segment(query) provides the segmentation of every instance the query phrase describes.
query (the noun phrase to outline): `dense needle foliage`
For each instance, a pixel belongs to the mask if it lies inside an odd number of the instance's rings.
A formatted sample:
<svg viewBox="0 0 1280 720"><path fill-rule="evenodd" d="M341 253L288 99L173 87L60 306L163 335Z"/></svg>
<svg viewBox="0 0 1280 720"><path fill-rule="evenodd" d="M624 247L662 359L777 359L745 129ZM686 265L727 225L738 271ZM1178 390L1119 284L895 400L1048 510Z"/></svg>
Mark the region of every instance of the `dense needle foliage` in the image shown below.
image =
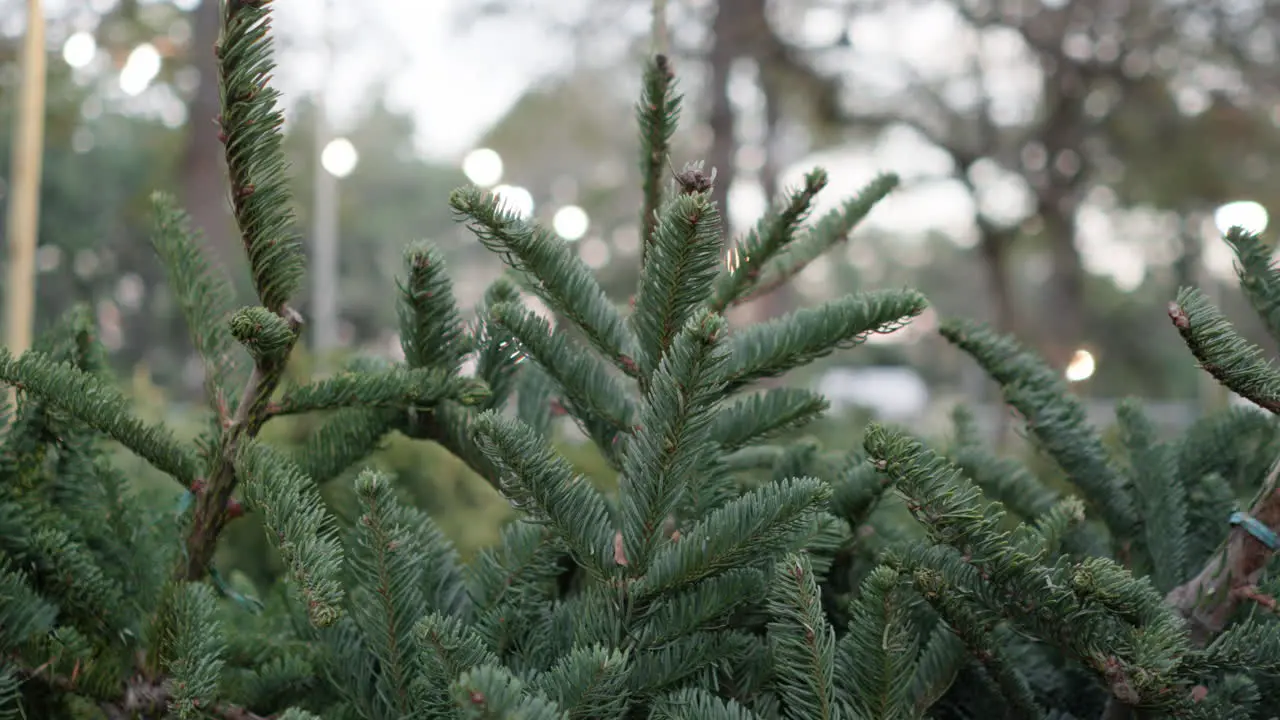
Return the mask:
<svg viewBox="0 0 1280 720"><path fill-rule="evenodd" d="M964 319L945 322L941 334L985 367L1073 490L1063 495L1020 464L985 449L964 410L944 444L875 425L852 455L779 440L825 413L827 400L809 390L758 384L908 322L927 306L917 291L863 291L754 326L731 329L722 313L785 282L847 236L897 181L886 175L811 225L806 220L827 175L815 169L739 240L727 240L710 192L715 176L691 164L669 182L663 176L681 105L669 61L659 56L647 66L639 106L643 260L632 312L612 302L571 247L478 188L460 188L448 200L461 221L511 268L465 322L438 251L425 243L408 248L398 294L404 363L362 359L335 375L291 385L283 373L304 321L289 304L304 275L287 194L271 68L269 2L225 0L218 53L230 194L253 274L257 303L239 309L179 207L157 194L153 240L205 364L210 423L194 444L138 419L108 378L89 314L74 312L20 359L0 351L0 380L20 390L0 444L0 716L47 718L758 718L1264 717L1279 699L1280 634L1264 526L1280 527L1271 467L1280 439L1270 416L1242 409L1203 419L1179 438L1163 438L1135 401L1120 408L1117 442L1108 445L1055 371L1014 341ZM396 497L394 479L367 469L355 480L359 517L339 523L318 490L364 460L390 432L438 444L464 461L519 511L496 544L465 565L431 518ZM1169 315L1206 371L1265 410L1280 413L1280 375L1194 291L1183 291ZM222 529L248 511L259 516L288 573L287 590L256 601L223 579L212 562ZM172 512L145 511L104 450L114 440L180 483L184 501ZM1244 288L1275 334L1280 281L1259 238L1232 230ZM619 475L619 492L606 495L577 473L550 442L559 415L571 418ZM299 451L287 452L258 439L274 417L320 412L325 420ZM529 311L525 295L538 296L562 324Z"/></svg>

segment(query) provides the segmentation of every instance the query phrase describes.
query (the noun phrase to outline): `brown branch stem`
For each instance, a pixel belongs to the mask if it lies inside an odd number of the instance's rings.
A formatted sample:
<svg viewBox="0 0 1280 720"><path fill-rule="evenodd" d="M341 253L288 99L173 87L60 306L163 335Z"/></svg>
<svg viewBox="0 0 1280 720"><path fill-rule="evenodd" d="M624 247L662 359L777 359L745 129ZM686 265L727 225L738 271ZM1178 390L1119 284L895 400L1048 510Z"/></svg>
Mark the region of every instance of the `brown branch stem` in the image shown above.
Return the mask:
<svg viewBox="0 0 1280 720"><path fill-rule="evenodd" d="M1201 648L1221 633L1240 604L1247 600L1257 601L1256 584L1273 551L1240 527L1233 527L1223 548L1216 552L1200 572L1192 579L1168 592L1166 599L1188 622L1193 644ZM1251 516L1274 531L1280 532L1280 490L1276 484L1280 476L1280 461L1276 461L1267 477L1261 492L1249 510Z"/></svg>
<svg viewBox="0 0 1280 720"><path fill-rule="evenodd" d="M121 689L120 697L113 699L98 699L98 707L111 720L139 717L163 717L169 710L173 697L165 678L149 679L141 675L136 675L127 681ZM80 693L76 682L71 678L44 673L43 667L29 670L24 668L18 670L18 675L26 680L42 682L65 693ZM268 720L267 716L262 716L240 706L227 703L219 703L205 709L211 716L220 720Z"/></svg>
<svg viewBox="0 0 1280 720"><path fill-rule="evenodd" d="M239 450L247 439L254 438L271 415L267 412L271 397L281 381L287 360L293 346L271 359L258 359L244 389L235 413L223 429L217 455L207 481L196 494L195 506L185 542L185 552L175 575L184 581L197 581L204 577L216 549L219 536L226 524L237 515L232 512L232 497L237 485L234 463ZM290 325L296 342L303 320L296 311L286 306L282 313Z"/></svg>

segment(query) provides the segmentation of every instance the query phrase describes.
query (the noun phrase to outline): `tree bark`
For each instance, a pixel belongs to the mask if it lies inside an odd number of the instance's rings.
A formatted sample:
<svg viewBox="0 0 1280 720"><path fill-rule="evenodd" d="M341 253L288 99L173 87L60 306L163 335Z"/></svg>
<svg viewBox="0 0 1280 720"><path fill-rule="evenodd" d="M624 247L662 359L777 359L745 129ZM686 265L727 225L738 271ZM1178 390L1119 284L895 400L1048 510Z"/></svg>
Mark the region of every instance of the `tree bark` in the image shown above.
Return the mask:
<svg viewBox="0 0 1280 720"><path fill-rule="evenodd" d="M977 221L979 232L979 245L978 249L987 273L987 283L989 298L992 304L993 324L1000 332L1007 334L1019 334L1020 325L1011 287L1008 265L1009 253L1016 230L997 228L984 217L978 216Z"/></svg>
<svg viewBox="0 0 1280 720"><path fill-rule="evenodd" d="M729 215L728 190L735 179L736 120L730 100L728 87L733 63L740 54L740 13L743 0L720 0L712 26L713 42L709 55L711 105L708 120L712 138L708 161L711 168L715 168L717 174L712 196L719 209L726 238L730 228ZM761 2L762 0L744 0L749 3Z"/></svg>
<svg viewBox="0 0 1280 720"><path fill-rule="evenodd" d="M760 170L759 179L767 203L773 203L778 200L781 190L779 179L782 171L778 143L778 134L781 117L780 89L761 62L759 75L764 104L765 125L763 142L764 152L764 161ZM785 284L753 303L753 321L758 322L781 316L794 305L793 292L790 284Z"/></svg>
<svg viewBox="0 0 1280 720"><path fill-rule="evenodd" d="M1041 317L1045 318L1042 342L1046 358L1054 368L1064 368L1084 338L1085 322L1085 276L1081 256L1074 242L1076 227L1074 203L1059 203L1052 207L1042 207L1041 211L1051 263L1051 272L1044 296L1046 305Z"/></svg>

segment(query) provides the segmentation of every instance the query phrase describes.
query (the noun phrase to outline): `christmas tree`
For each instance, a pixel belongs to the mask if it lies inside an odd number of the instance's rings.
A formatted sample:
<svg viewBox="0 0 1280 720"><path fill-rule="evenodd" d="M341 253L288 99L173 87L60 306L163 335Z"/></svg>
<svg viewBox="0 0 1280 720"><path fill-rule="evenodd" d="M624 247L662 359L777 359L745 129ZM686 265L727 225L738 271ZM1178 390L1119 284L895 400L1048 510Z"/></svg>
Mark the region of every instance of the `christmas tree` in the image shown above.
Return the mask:
<svg viewBox="0 0 1280 720"><path fill-rule="evenodd" d="M109 379L88 313L74 312L21 358L0 351L0 380L18 389L0 456L0 710L15 718L584 718L1253 717L1279 698L1280 633L1268 565L1279 520L1270 465L1280 440L1269 417L1238 410L1203 420L1178 439L1162 441L1136 402L1121 409L1119 449L1107 448L1057 374L1015 342L968 321L947 322L942 333L985 367L1078 492L1063 497L1026 468L983 448L962 410L951 440L939 446L886 427L871 428L863 452L840 453L781 439L825 413L827 400L811 391L757 384L906 323L927 305L910 289L858 293L751 327L729 328L724 311L787 281L847 235L896 182L887 175L812 224L805 222L827 176L814 170L739 241L726 243L708 172L689 164L669 182L664 175L681 105L670 63L660 55L647 64L639 107L643 256L633 311L624 314L567 245L477 188L458 189L449 199L460 220L510 267L465 323L440 256L430 245L409 247L398 295L404 363L359 359L337 375L295 385L282 380L304 320L289 305L303 278L302 253L289 209L272 72L269 2L226 0L218 56L223 104L220 120L236 217L253 273L257 304L237 310L227 284L210 266L182 210L158 194L153 238L205 364L209 425L193 445L136 418ZM393 479L367 469L355 481L360 517L340 524L317 490L363 460L391 432L439 444L463 460L519 511L498 544L464 565L431 518L396 498ZM1170 315L1205 369L1267 410L1280 410L1280 379L1199 295L1184 291ZM222 530L246 512L259 515L288 572L287 590L256 600L211 564ZM173 478L186 491L176 511L145 510L104 451L114 440ZM620 477L617 494L602 493L553 449L552 434L557 416L572 419ZM1264 317L1273 318L1280 285L1257 238L1233 231L1245 288ZM292 453L258 439L268 421L302 413L324 413L321 428ZM563 320L554 327L521 301L532 293ZM1253 507L1233 515L1237 495L1258 491Z"/></svg>

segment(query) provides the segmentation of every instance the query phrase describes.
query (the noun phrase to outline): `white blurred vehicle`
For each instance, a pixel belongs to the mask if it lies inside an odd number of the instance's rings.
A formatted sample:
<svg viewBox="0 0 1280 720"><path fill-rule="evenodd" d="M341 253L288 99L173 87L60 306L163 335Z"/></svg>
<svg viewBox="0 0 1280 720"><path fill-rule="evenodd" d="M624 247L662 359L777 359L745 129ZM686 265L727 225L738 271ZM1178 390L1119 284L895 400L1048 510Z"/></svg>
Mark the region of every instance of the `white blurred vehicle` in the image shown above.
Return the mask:
<svg viewBox="0 0 1280 720"><path fill-rule="evenodd" d="M878 419L894 422L902 422L917 419L924 415L929 405L930 397L927 385L921 376L911 368L900 366L879 366L881 367L834 368L823 374L818 383L816 390L830 400L833 410L837 412L853 407L865 408L873 412Z"/></svg>

